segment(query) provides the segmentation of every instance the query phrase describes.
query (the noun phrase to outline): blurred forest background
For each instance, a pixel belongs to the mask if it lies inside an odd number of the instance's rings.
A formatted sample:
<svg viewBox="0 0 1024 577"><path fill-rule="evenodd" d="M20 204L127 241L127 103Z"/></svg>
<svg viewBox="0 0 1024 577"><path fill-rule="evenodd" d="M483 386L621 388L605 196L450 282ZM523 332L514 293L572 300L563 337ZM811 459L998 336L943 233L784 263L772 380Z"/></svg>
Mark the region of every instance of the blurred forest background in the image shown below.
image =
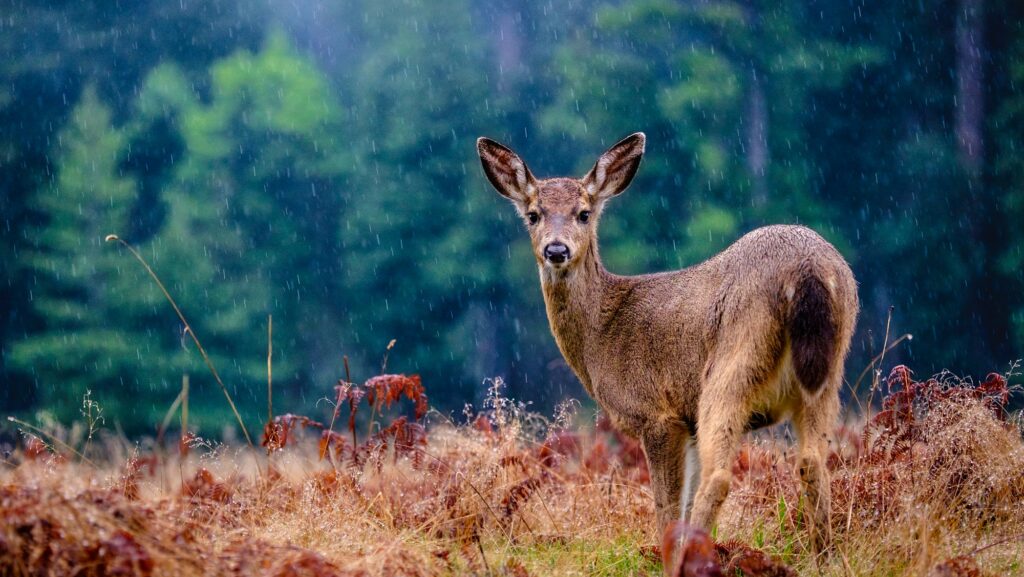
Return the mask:
<svg viewBox="0 0 1024 577"><path fill-rule="evenodd" d="M0 11L0 263L1 412L74 421L87 391L128 434L150 432L178 393L183 373L192 376L192 417L209 430L231 419L222 397L167 303L129 254L103 237L114 232L138 247L169 286L254 428L265 412L267 315L274 314L275 408L307 412L343 376L342 355L350 356L354 381L374 375L392 338L388 371L422 374L433 405L455 413L480 398L487 378L502 376L512 396L544 409L566 396L585 397L550 338L528 241L512 209L487 186L475 154L474 139L485 134L514 146L539 176L581 175L607 146L634 130L648 134L648 156L631 190L610 205L602 227L603 256L612 272L632 274L687 266L709 256L755 226L801 222L823 232L851 262L861 285L862 318L847 372L852 381L881 346L887 314L894 305L892 334L914 333L914 341L888 355L926 375L945 369L977 376L1005 368L1024 351L1024 151L1024 3L1013 0L794 0L448 1L404 0L33 2L2 0Z"/></svg>

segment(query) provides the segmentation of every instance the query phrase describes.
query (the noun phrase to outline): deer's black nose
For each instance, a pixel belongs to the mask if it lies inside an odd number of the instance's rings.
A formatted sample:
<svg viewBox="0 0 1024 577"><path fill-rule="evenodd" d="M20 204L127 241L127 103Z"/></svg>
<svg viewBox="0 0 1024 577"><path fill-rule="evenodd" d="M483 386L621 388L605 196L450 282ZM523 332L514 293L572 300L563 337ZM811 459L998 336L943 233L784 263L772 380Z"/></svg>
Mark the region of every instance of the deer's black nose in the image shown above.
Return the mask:
<svg viewBox="0 0 1024 577"><path fill-rule="evenodd" d="M567 246L561 243L555 242L546 246L544 250L544 256L548 261L556 264L566 262L569 258L570 252Z"/></svg>

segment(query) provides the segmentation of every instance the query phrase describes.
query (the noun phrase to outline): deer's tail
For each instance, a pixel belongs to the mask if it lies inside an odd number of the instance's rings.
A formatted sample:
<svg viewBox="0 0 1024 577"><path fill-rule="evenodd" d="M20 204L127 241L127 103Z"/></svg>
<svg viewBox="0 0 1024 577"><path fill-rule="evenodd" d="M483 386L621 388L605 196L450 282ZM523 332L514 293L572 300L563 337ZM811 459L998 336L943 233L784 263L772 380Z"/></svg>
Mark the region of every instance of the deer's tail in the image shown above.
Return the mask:
<svg viewBox="0 0 1024 577"><path fill-rule="evenodd" d="M837 318L832 300L832 296L819 275L810 270L806 270L793 289L788 326L793 366L796 376L804 390L810 393L815 393L821 389L832 369L832 364L838 362L836 356L838 331Z"/></svg>

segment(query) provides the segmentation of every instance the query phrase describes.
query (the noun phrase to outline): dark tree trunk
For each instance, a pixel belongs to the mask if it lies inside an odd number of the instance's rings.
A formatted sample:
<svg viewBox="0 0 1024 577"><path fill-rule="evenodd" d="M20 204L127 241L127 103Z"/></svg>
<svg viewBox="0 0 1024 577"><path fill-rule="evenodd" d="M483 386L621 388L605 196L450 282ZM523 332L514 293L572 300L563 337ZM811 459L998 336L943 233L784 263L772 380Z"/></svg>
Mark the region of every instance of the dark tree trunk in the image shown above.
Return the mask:
<svg viewBox="0 0 1024 577"><path fill-rule="evenodd" d="M499 308L492 302L476 301L469 305L466 315L474 341L472 347L473 351L465 368L467 378L479 385L474 399L478 406L482 406L491 379L499 377L507 379L506 366L502 355L508 351L503 351L501 317L498 313ZM507 388L503 393L507 394L511 391Z"/></svg>
<svg viewBox="0 0 1024 577"><path fill-rule="evenodd" d="M983 125L983 65L982 60L983 38L983 0L959 0L959 6L956 30L956 67L957 83L956 106L956 132L961 162L966 170L973 176L980 175L984 156Z"/></svg>
<svg viewBox="0 0 1024 577"><path fill-rule="evenodd" d="M508 92L513 86L523 67L523 50L520 26L521 14L516 2L506 0L498 3L497 13L495 17L496 33L494 37L498 71L498 90L502 92Z"/></svg>
<svg viewBox="0 0 1024 577"><path fill-rule="evenodd" d="M747 97L747 111L745 143L746 151L746 162L752 184L752 201L755 207L765 207L768 202L768 188L766 178L766 171L769 160L768 137L768 118L763 83L756 70L752 68Z"/></svg>
<svg viewBox="0 0 1024 577"><path fill-rule="evenodd" d="M1010 312L1015 297L1004 282L999 282L1000 274L996 258L1005 248L1005 230L999 221L1000 205L990 178L986 178L984 130L985 122L985 54L987 49L984 24L985 14L984 0L959 0L955 34L956 81L955 124L959 160L968 177L968 205L965 209L972 241L978 250L976 266L967 280L967 301L971 314L963 321L974 337L964 356L973 362L969 369L983 376L985 372L1001 370L1014 358L1010 334Z"/></svg>

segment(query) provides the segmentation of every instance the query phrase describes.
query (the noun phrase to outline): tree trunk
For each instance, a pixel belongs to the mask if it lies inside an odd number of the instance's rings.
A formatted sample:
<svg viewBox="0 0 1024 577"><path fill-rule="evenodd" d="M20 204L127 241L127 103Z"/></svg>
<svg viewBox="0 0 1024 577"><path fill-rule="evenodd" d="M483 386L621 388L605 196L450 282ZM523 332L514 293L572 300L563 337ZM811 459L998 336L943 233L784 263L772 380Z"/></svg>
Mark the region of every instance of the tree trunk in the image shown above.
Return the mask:
<svg viewBox="0 0 1024 577"><path fill-rule="evenodd" d="M498 74L498 91L507 92L511 90L519 73L523 67L522 62L522 40L520 32L520 24L521 16L517 3L510 0L498 2L499 7L496 15L495 54L497 58Z"/></svg>
<svg viewBox="0 0 1024 577"><path fill-rule="evenodd" d="M982 167L984 150L983 131L983 68L982 58L983 36L983 0L960 0L956 28L956 66L957 84L955 125L961 163L972 176L979 175Z"/></svg>
<svg viewBox="0 0 1024 577"><path fill-rule="evenodd" d="M474 341L472 346L473 352L468 356L465 368L467 378L479 384L474 401L479 408L488 394L488 389L492 379L500 377L504 379L508 378L506 366L502 357L503 350L501 339L504 327L500 326L501 322L500 307L493 302L474 301L467 308L465 321L469 324ZM502 393L507 394L511 391L507 389Z"/></svg>
<svg viewBox="0 0 1024 577"><path fill-rule="evenodd" d="M756 69L752 69L747 96L746 156L746 162L752 184L752 201L754 206L758 208L766 206L768 202L768 188L766 180L766 171L769 159L769 153L767 139L768 122L767 111L763 86Z"/></svg>

